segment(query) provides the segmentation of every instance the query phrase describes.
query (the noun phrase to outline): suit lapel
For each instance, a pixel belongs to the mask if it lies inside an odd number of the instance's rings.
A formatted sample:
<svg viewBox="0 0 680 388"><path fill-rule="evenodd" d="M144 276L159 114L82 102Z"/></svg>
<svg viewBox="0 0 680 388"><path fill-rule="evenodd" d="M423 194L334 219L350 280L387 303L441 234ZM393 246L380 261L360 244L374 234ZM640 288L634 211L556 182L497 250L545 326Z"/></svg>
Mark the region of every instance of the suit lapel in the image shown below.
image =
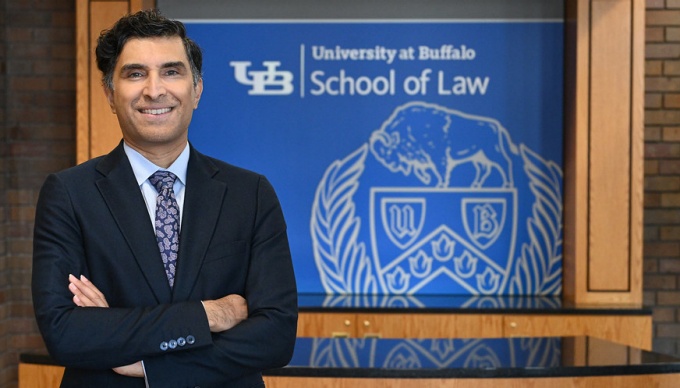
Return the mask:
<svg viewBox="0 0 680 388"><path fill-rule="evenodd" d="M177 272L173 293L173 300L178 301L187 300L190 296L198 277L208 247L217 223L227 188L224 182L213 179L219 170L208 158L199 153L192 147L188 164L180 240L180 248L178 257Z"/></svg>
<svg viewBox="0 0 680 388"><path fill-rule="evenodd" d="M144 200L135 178L130 164L126 156L121 141L121 144L102 160L97 166L98 171L104 175L96 183L116 222L132 251L140 270L144 275L159 303L166 303L170 301L171 295L170 289L156 242L155 236Z"/></svg>

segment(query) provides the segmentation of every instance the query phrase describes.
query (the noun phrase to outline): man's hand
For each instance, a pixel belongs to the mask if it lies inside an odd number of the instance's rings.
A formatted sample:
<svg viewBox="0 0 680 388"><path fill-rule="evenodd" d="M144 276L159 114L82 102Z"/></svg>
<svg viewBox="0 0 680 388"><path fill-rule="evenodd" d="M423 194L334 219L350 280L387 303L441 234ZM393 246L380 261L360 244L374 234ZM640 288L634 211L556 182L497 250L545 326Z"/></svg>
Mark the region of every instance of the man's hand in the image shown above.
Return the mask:
<svg viewBox="0 0 680 388"><path fill-rule="evenodd" d="M89 281L85 276L81 275L79 280L73 275L69 275L69 290L74 294L73 301L78 307L109 307L108 303L103 295L94 284Z"/></svg>
<svg viewBox="0 0 680 388"><path fill-rule="evenodd" d="M99 307L108 308L109 306L104 296L91 281L81 274L80 279L75 277L74 275L69 275L69 290L74 294L73 301L78 307ZM130 365L113 368L114 371L119 374L132 377L144 377L144 372L142 362L140 361Z"/></svg>
<svg viewBox="0 0 680 388"><path fill-rule="evenodd" d="M207 316L211 332L221 332L230 329L248 317L248 310L246 300L238 294L232 294L219 299L213 300L203 301L204 308Z"/></svg>
<svg viewBox="0 0 680 388"><path fill-rule="evenodd" d="M139 377L141 378L145 377L142 362L138 361L139 362L125 366L114 368L113 367L113 371L121 375L132 377Z"/></svg>

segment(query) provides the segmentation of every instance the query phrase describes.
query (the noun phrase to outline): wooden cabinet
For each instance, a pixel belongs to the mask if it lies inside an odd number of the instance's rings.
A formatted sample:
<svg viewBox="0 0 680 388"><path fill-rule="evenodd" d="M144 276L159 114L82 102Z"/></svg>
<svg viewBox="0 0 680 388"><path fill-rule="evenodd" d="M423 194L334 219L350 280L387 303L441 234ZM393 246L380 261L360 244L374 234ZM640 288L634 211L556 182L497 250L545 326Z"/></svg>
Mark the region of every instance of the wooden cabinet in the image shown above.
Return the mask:
<svg viewBox="0 0 680 388"><path fill-rule="evenodd" d="M572 336L587 335L616 342L645 350L652 350L652 315L563 314L520 314L446 313L416 313L412 312L396 313L380 313L300 312L297 337L344 337L419 338L485 338L561 336Z"/></svg>
<svg viewBox="0 0 680 388"><path fill-rule="evenodd" d="M495 314L461 314L417 313L408 312L403 314L395 313L368 313L357 314L358 337L373 336L388 338L496 338L503 337L503 316Z"/></svg>
<svg viewBox="0 0 680 388"><path fill-rule="evenodd" d="M566 315L558 314L532 315L526 314L520 315L510 314L504 316L504 337L533 336L575 336L586 335L608 340L644 350L652 350L652 315Z"/></svg>
<svg viewBox="0 0 680 388"><path fill-rule="evenodd" d="M311 333L323 333L327 337L358 337L357 326L357 321L356 314L350 313L331 313L327 314L307 313L299 313L297 337L311 336L315 336Z"/></svg>

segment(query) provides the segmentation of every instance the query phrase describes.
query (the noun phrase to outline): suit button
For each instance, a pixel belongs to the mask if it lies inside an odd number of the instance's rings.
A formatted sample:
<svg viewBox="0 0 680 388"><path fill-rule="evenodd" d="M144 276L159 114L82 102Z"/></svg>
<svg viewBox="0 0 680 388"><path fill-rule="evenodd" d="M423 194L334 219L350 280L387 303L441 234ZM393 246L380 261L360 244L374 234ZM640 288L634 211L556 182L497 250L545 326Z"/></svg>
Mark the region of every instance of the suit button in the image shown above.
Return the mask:
<svg viewBox="0 0 680 388"><path fill-rule="evenodd" d="M168 345L170 349L175 349L177 346L177 341L173 339L168 342Z"/></svg>
<svg viewBox="0 0 680 388"><path fill-rule="evenodd" d="M177 340L177 344L180 346L184 346L186 345L186 341L184 337L179 337Z"/></svg>
<svg viewBox="0 0 680 388"><path fill-rule="evenodd" d="M166 351L167 350L169 345L168 342L164 341L162 343L161 341L160 348L162 351Z"/></svg>
<svg viewBox="0 0 680 388"><path fill-rule="evenodd" d="M191 345L195 343L195 337L191 335L190 335L186 337L186 340L187 344Z"/></svg>

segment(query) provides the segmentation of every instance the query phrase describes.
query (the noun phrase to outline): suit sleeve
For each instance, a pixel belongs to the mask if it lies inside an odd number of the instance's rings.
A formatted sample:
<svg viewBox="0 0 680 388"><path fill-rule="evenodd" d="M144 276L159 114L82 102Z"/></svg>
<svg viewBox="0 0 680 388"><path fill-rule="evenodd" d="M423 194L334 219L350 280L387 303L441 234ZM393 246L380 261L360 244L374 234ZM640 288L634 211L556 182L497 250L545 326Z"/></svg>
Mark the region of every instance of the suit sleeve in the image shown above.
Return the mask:
<svg viewBox="0 0 680 388"><path fill-rule="evenodd" d="M60 364L69 367L103 370L136 362L145 357L156 356L162 352L155 339L160 333L168 338L175 338L190 333L194 340L184 349L207 347L212 341L204 309L199 301L124 308L82 308L75 305L68 287L68 274L87 274L88 259L85 249L83 229L93 225L83 226L82 221L75 210L68 191L58 175L51 175L47 179L41 191L36 209L33 258L32 293L37 322L51 356Z"/></svg>
<svg viewBox="0 0 680 388"><path fill-rule="evenodd" d="M248 274L244 296L248 304L249 318L228 331L212 335L212 345L189 352L177 352L161 357L154 357L144 360L147 376L152 386L186 386L200 384L211 385L248 374L286 365L291 359L296 337L297 323L297 292L284 218L279 202L271 185L265 178L261 176L257 192L257 206L252 236ZM195 367L201 367L200 381L196 381ZM169 369L174 373L168 374Z"/></svg>

